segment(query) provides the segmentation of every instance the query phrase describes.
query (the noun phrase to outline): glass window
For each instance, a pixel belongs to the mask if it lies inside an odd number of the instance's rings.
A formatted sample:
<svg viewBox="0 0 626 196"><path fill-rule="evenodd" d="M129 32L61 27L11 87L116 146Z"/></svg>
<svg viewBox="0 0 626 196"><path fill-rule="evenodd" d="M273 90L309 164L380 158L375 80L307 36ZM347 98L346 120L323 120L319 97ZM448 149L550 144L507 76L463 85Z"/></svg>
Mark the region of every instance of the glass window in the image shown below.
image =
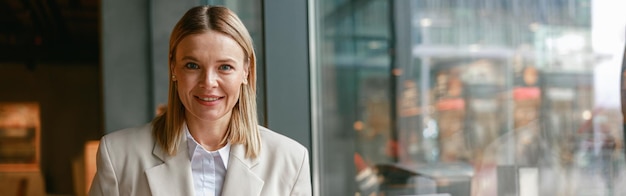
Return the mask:
<svg viewBox="0 0 626 196"><path fill-rule="evenodd" d="M438 194L483 196L488 195L625 195L626 189L619 185L626 182L623 142L623 122L620 99L621 62L623 57L626 21L626 13L621 10L626 4L603 0L554 0L550 1L464 0L357 1L323 0L313 2L313 82L315 137L317 173L320 195L401 195Z"/></svg>
<svg viewBox="0 0 626 196"><path fill-rule="evenodd" d="M318 103L313 103L322 118L317 119L319 127L318 138L320 147L312 151L319 153L319 164L321 195L353 195L357 190L357 177L357 168L369 170L370 165L364 161L383 162L394 162L385 152L388 141L393 138L391 128L392 95L389 89L391 83L389 50L391 41L390 11L389 2L385 1L314 1L317 28L315 32L316 38L317 64L313 66L319 77L315 79L319 88L315 89ZM360 157L369 159L363 161Z"/></svg>

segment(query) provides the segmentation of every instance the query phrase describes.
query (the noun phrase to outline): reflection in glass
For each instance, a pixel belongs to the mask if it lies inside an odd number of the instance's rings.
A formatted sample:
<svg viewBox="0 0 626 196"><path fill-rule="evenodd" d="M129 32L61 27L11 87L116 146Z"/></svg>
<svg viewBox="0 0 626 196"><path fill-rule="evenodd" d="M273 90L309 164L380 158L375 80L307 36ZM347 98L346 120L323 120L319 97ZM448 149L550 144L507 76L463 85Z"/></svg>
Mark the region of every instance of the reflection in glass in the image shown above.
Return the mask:
<svg viewBox="0 0 626 196"><path fill-rule="evenodd" d="M619 101L619 74L624 43L623 28L626 24L626 15L612 4L601 0L543 1L513 1L497 0L475 1L447 0L375 1L355 1L328 0L315 2L315 58L318 63L313 66L318 84L315 94L320 102L314 105L320 112L318 129L320 161L320 195L398 195L405 194L498 195L626 195L626 188L617 185L625 183L622 117Z"/></svg>

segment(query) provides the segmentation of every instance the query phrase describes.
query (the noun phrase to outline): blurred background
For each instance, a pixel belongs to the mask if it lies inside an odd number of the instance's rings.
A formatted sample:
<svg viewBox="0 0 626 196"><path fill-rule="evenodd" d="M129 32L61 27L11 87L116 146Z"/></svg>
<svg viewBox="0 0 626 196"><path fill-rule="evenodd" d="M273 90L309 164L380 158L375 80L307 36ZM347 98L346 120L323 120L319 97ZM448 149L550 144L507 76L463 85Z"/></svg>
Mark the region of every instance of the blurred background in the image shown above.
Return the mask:
<svg viewBox="0 0 626 196"><path fill-rule="evenodd" d="M626 195L626 162L624 156L624 67L626 31L626 2L607 0L298 0L186 0L178 1L156 0L0 0L0 195L85 195L95 170L94 159L99 137L116 130L148 123L167 100L167 51L170 31L188 7L205 4L224 5L237 13L252 34L258 58L258 106L260 123L305 145L311 153L312 178L315 195L445 195L453 196L514 195Z"/></svg>

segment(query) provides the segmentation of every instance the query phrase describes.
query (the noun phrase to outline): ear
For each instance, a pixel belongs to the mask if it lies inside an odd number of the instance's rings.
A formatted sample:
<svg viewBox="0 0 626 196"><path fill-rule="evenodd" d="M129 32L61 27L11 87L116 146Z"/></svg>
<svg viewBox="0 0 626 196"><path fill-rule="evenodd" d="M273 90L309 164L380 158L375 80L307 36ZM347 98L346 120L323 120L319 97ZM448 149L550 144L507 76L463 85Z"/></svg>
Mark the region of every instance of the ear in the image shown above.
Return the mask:
<svg viewBox="0 0 626 196"><path fill-rule="evenodd" d="M173 62L171 62L169 66L170 71L171 75L176 75L175 68L174 70L175 66Z"/></svg>
<svg viewBox="0 0 626 196"><path fill-rule="evenodd" d="M243 84L248 84L248 80L249 70L250 68L249 63L246 63L244 67L245 68L244 71L243 75L244 77Z"/></svg>

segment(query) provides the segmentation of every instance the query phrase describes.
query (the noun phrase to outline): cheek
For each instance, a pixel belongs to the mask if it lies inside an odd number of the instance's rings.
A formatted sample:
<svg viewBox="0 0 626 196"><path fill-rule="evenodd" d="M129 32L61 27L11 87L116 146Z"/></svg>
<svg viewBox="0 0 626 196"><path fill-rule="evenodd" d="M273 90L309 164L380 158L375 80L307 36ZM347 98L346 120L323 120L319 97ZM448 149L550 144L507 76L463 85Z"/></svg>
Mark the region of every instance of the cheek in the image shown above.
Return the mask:
<svg viewBox="0 0 626 196"><path fill-rule="evenodd" d="M235 83L234 83L228 87L229 94L231 95L232 99L236 102L240 97L242 92L241 84Z"/></svg>
<svg viewBox="0 0 626 196"><path fill-rule="evenodd" d="M182 100L182 98L187 96L189 91L193 88L193 85L188 81L179 80L177 83L177 89L179 96Z"/></svg>
<svg viewBox="0 0 626 196"><path fill-rule="evenodd" d="M238 97L238 95L240 92L239 86L235 84L232 84L228 86L228 92L234 96L234 97Z"/></svg>
<svg viewBox="0 0 626 196"><path fill-rule="evenodd" d="M181 88L185 87L179 84L181 83L178 83L177 86L176 91L178 95L177 95L180 100L184 103L186 99L185 98L185 94L183 89Z"/></svg>

